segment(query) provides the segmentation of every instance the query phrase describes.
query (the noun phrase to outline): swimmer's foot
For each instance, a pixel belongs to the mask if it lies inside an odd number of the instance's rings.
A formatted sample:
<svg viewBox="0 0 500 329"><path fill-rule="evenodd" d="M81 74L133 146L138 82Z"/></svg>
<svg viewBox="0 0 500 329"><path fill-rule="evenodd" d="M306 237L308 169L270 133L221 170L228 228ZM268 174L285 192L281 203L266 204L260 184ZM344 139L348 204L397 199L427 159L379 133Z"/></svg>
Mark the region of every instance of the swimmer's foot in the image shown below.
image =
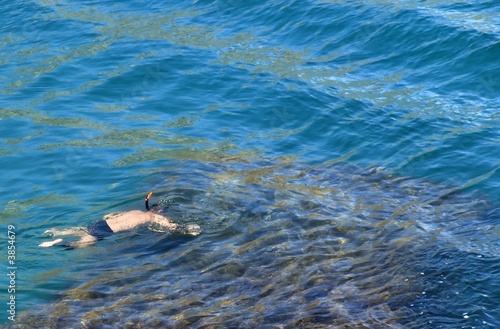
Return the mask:
<svg viewBox="0 0 500 329"><path fill-rule="evenodd" d="M50 229L46 230L43 234L50 235L54 236L57 235L58 231L55 229Z"/></svg>
<svg viewBox="0 0 500 329"><path fill-rule="evenodd" d="M57 245L63 244L64 243L63 239L56 239L56 240L44 242L39 245L39 247L51 247Z"/></svg>

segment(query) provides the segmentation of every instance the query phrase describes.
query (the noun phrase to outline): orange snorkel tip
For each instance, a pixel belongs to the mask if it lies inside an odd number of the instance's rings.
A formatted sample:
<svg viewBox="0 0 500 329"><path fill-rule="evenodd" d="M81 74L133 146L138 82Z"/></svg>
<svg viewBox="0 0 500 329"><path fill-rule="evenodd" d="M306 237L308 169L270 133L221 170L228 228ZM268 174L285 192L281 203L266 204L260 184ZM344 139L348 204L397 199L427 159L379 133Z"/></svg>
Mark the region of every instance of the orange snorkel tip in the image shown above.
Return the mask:
<svg viewBox="0 0 500 329"><path fill-rule="evenodd" d="M152 192L149 192L146 197L145 202L145 206L148 211L150 210L148 202L152 195Z"/></svg>

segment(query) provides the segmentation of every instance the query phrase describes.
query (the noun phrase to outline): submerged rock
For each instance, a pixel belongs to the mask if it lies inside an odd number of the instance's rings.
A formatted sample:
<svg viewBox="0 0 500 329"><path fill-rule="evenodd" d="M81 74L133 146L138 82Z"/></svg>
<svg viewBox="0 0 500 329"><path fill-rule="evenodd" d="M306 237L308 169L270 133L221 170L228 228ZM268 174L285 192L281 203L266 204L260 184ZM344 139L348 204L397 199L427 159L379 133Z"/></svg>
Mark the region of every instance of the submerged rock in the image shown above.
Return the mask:
<svg viewBox="0 0 500 329"><path fill-rule="evenodd" d="M274 162L264 160L256 163L211 163L185 162L183 166L148 177L170 202L168 215L180 223L194 222L201 226L203 234L192 238L166 237L146 231L147 239L128 238L115 241L112 249L103 242L100 253L109 255L96 261L95 268L87 272L88 282L64 293L62 298L38 311L24 312L17 325L33 328L66 327L93 328L142 327L146 328L295 327L403 328L426 323L429 310L450 302L446 297L452 287L461 293L450 273L461 272L466 277L469 264L461 258L468 255L497 256L497 244L491 230L491 206L481 197L420 180L397 176L382 168L363 168L329 165L309 166L290 161Z"/></svg>

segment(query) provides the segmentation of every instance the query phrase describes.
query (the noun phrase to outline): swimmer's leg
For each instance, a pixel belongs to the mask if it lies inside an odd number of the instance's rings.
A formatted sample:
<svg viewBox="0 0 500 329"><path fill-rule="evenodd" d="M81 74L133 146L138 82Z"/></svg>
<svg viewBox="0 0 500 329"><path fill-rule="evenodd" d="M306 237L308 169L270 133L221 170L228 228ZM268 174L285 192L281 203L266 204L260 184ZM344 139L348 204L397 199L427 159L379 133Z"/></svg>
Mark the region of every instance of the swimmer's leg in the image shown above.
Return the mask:
<svg viewBox="0 0 500 329"><path fill-rule="evenodd" d="M98 240L97 238L89 234L88 234L81 236L80 240L79 241L69 243L68 246L72 248L81 248L85 247L90 246L96 243Z"/></svg>
<svg viewBox="0 0 500 329"><path fill-rule="evenodd" d="M97 242L97 238L87 233L80 235L80 240L73 242L68 242L60 238L52 241L48 241L40 244L39 247L65 246L73 249L85 247L92 245L96 242Z"/></svg>
<svg viewBox="0 0 500 329"><path fill-rule="evenodd" d="M66 236L70 235L79 236L83 236L87 234L86 229L85 227L74 227L76 228L71 228L63 230L51 229L45 231L44 234L50 234L54 236Z"/></svg>
<svg viewBox="0 0 500 329"><path fill-rule="evenodd" d="M64 240L62 239L56 239L56 240L44 242L40 244L39 243L39 247L51 247L57 245L64 245Z"/></svg>

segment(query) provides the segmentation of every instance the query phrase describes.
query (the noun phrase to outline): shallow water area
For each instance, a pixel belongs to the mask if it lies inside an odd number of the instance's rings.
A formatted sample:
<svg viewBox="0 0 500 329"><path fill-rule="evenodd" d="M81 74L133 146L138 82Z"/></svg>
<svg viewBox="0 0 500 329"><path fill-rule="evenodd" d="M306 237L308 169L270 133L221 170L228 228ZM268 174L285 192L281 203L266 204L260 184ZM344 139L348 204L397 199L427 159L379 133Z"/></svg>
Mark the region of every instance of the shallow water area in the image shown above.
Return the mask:
<svg viewBox="0 0 500 329"><path fill-rule="evenodd" d="M0 253L6 255L8 226L15 226L17 323L12 323L0 308L0 323L6 327L43 328L159 327L164 328L332 328L500 328L499 283L500 160L499 3L454 0L422 1L271 1L209 0L165 2L34 1L0 3L4 19L0 35L0 237ZM150 191L168 210L166 214L181 224L197 223L203 230L197 238L163 233L153 226L106 238L91 248L75 250L37 247L49 238L46 229L85 226L108 213L144 208L144 196ZM14 295L0 287L1 304ZM1 275L0 286L8 286L7 275ZM4 256L0 266L7 267L9 258Z"/></svg>
<svg viewBox="0 0 500 329"><path fill-rule="evenodd" d="M466 268L472 264L496 267L489 259L499 256L491 244L497 233L484 228L491 206L484 200L423 181L397 176L382 168L366 169L333 165L305 166L292 161L276 162L263 160L256 163L204 164L190 161L174 171L157 173L148 178L169 202L168 215L180 223L195 222L204 228L199 237L168 236L143 229L102 243L79 255L81 271L67 276L76 284L38 314L31 312L20 319L28 326L49 327L123 327L127 326L168 327L332 327L421 327L436 311L453 308L456 314L471 312L464 304L473 299L485 306L495 301L487 297L487 291L468 291L479 278ZM478 230L483 230L481 242L470 239ZM181 181L172 182L173 175L183 177ZM442 297L448 294L454 294L453 301Z"/></svg>

